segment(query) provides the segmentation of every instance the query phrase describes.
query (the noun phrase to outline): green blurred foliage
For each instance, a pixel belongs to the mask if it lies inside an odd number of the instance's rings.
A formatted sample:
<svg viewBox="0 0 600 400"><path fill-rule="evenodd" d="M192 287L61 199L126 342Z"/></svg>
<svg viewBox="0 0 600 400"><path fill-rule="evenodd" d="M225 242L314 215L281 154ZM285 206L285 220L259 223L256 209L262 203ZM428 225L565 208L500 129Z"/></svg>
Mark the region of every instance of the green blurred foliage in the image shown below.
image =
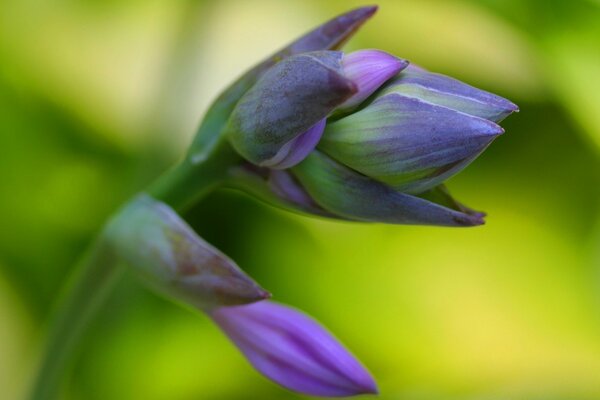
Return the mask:
<svg viewBox="0 0 600 400"><path fill-rule="evenodd" d="M521 106L521 112L504 122L507 132L469 169L448 183L455 194L470 205L489 212L488 225L470 230L351 224L290 215L233 192L216 193L185 216L201 235L227 253L279 299L308 311L333 330L366 364L379 379L383 399L596 399L600 397L600 94L600 5L597 1L487 0L482 1L382 0L380 13L357 36L350 48L379 47L421 65L504 95ZM50 311L82 250L111 211L175 161L186 146L203 111L219 90L254 62L321 21L361 3L357 1L165 1L8 0L0 3L0 294L0 385L4 399L20 398L30 378ZM160 299L126 275L85 337L66 391L67 399L183 399L300 398L262 379L206 318Z"/></svg>

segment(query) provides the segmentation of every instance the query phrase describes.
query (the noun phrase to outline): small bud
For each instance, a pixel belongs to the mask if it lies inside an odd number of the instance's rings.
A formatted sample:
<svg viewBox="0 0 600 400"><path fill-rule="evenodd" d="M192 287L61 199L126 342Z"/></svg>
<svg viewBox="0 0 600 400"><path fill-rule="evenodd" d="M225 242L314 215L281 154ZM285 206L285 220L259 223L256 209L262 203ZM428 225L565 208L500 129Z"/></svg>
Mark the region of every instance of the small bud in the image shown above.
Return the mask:
<svg viewBox="0 0 600 400"><path fill-rule="evenodd" d="M350 109L356 107L378 89L383 84L402 70L408 66L408 61L396 57L380 50L361 50L345 55L342 62L344 75L356 84L358 91L349 99L338 108L342 109Z"/></svg>
<svg viewBox="0 0 600 400"><path fill-rule="evenodd" d="M210 313L213 319L236 345L256 369L270 379L286 388L297 392L314 396L340 397L377 392L376 384L367 370L324 328L314 320L297 310L269 301L262 301L250 305L218 308Z"/></svg>
<svg viewBox="0 0 600 400"><path fill-rule="evenodd" d="M396 93L389 93L360 110L328 125L318 148L338 161L372 178L385 183L399 191L409 193L420 193L438 185L467 166L474 159L499 135L505 131L494 122Z"/></svg>
<svg viewBox="0 0 600 400"><path fill-rule="evenodd" d="M287 145L291 149L299 136L313 128L314 132L309 133L309 144L320 137L319 123L332 111L356 92L356 87L351 81L343 76L341 62L343 53L334 51L321 51L293 56L285 59L274 66L241 98L234 109L224 130L233 146L245 159L259 166L276 165L283 160L283 165L289 165L300 158L285 151ZM303 154L309 147L299 146Z"/></svg>
<svg viewBox="0 0 600 400"><path fill-rule="evenodd" d="M447 226L471 226L483 224L482 213L472 213L466 210L457 210L414 195L399 192L385 184L378 182L347 167L330 158L316 149L302 162L291 170L314 201L326 210L341 217L354 220L400 224L434 225Z"/></svg>
<svg viewBox="0 0 600 400"><path fill-rule="evenodd" d="M398 93L408 97L413 97L425 102L442 106L468 114L490 120L495 122L499 122L512 113L518 111L518 107L513 103L501 97L466 84L460 81L444 75L429 72L419 67L411 65L395 78L387 83L379 96L384 96L389 93Z"/></svg>
<svg viewBox="0 0 600 400"><path fill-rule="evenodd" d="M231 305L251 303L269 297L269 293L261 288L230 259L198 236L172 209L146 195L141 195L125 206L110 223L107 229L107 236L119 256L127 263L153 288L168 297L201 309L206 309L222 305Z"/></svg>

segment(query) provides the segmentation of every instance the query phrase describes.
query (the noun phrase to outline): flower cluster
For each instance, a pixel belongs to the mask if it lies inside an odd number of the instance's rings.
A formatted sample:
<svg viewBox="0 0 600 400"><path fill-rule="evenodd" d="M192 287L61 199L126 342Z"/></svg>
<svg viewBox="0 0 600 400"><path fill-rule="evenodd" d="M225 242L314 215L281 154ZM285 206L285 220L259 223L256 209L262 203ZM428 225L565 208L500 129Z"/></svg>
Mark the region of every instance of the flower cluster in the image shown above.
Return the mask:
<svg viewBox="0 0 600 400"><path fill-rule="evenodd" d="M455 201L442 183L463 169L488 147L504 130L497 123L518 109L512 102L440 74L433 73L380 50L362 50L347 54L337 50L377 9L369 6L346 13L313 30L246 73L218 98L207 114L187 157L191 165L206 160L208 151L223 141L238 154L227 170L229 184L282 207L319 216L355 221L452 226L482 225L484 215ZM269 295L230 259L199 237L172 208L145 193L126 205L108 226L107 233L117 253L152 287L172 299L193 306L206 313L237 346L255 368L270 379L291 390L318 396L345 396L378 391L374 380L365 368L322 326L298 310L268 300Z"/></svg>

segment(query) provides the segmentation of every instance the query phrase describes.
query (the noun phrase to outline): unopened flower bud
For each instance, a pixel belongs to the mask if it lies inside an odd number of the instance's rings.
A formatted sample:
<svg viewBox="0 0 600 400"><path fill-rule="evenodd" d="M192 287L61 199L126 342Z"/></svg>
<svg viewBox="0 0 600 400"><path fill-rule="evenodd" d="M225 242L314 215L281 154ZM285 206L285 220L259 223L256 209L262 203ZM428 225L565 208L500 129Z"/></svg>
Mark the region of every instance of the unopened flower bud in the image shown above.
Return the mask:
<svg viewBox="0 0 600 400"><path fill-rule="evenodd" d="M322 130L317 124L357 91L353 82L343 76L341 62L343 53L335 51L321 51L292 56L273 66L240 100L234 109L225 128L225 132L233 146L244 158L256 165L274 167L279 165L290 166L291 162L303 159L290 152L292 149L304 155L310 152L320 137ZM297 138L311 128L315 130L306 141Z"/></svg>
<svg viewBox="0 0 600 400"><path fill-rule="evenodd" d="M212 318L236 345L256 369L270 379L288 389L305 394L316 396L339 397L370 393L377 393L376 383L366 369L324 328L314 320L297 310L269 301L263 301L249 305L217 308L211 312Z"/></svg>
<svg viewBox="0 0 600 400"><path fill-rule="evenodd" d="M135 272L154 289L168 297L201 309L207 309L219 306L251 303L269 297L269 293L261 288L230 259L197 235L170 207L145 195L141 195L126 205L110 223L107 229L107 237L119 257L132 267Z"/></svg>
<svg viewBox="0 0 600 400"><path fill-rule="evenodd" d="M453 78L440 74L430 72L411 64L397 76L386 84L380 95L384 96L389 93L397 93L429 103L446 107L461 112L493 121L499 122L512 113L518 112L518 107L513 103L501 97L474 87Z"/></svg>
<svg viewBox="0 0 600 400"><path fill-rule="evenodd" d="M474 159L499 135L505 131L494 122L399 94L394 91L379 98L361 110L328 125L320 143L319 148L338 161L370 177L387 184L399 191L410 193L419 193L436 186L465 167Z"/></svg>
<svg viewBox="0 0 600 400"><path fill-rule="evenodd" d="M400 192L384 184L359 173L341 164L319 151L314 151L300 164L291 170L314 201L326 210L341 217L353 220L399 224L437 225L444 226L468 226L479 225L483 223L482 214L468 209L456 209L447 204L439 204L426 198Z"/></svg>
<svg viewBox="0 0 600 400"><path fill-rule="evenodd" d="M194 162L202 160L214 145L222 133L230 114L241 97L274 65L291 56L303 53L325 50L337 50L377 11L377 6L366 6L349 11L334 18L320 25L265 59L244 74L223 92L210 107L189 151L189 157Z"/></svg>
<svg viewBox="0 0 600 400"><path fill-rule="evenodd" d="M342 62L343 66L343 72L346 77L356 84L358 91L338 108L342 109L350 109L360 104L372 94L384 83L408 66L408 61L400 59L388 53L378 50L368 49L353 52L345 55Z"/></svg>

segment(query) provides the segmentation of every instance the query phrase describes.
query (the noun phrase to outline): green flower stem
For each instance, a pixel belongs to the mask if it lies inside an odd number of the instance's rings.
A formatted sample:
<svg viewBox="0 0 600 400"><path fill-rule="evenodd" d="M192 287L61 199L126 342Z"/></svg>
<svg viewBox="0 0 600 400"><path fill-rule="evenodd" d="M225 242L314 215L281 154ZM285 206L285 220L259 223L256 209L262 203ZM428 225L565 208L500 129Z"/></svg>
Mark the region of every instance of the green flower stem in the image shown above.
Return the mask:
<svg viewBox="0 0 600 400"><path fill-rule="evenodd" d="M66 298L61 301L53 317L46 345L46 352L40 365L31 399L38 400L48 400L57 398L62 382L62 377L71 355L83 332L90 322L93 316L105 298L109 289L115 281L119 271L116 258L102 236L92 245L81 264L81 268L75 282L67 287Z"/></svg>
<svg viewBox="0 0 600 400"><path fill-rule="evenodd" d="M226 140L219 140L212 148L209 154L200 159L192 156L188 157L181 163L160 177L146 192L153 197L169 205L174 209L180 212L185 210L195 203L200 199L220 186L227 180L230 168L241 160L240 156L234 151Z"/></svg>
<svg viewBox="0 0 600 400"><path fill-rule="evenodd" d="M83 333L116 281L120 271L118 258L113 252L103 231L99 238L89 250L80 266L77 278L74 283L66 288L66 295L60 303L52 320L44 353L30 399L35 400L52 400L59 396L63 378L73 352L80 340ZM226 141L218 140L204 158L188 158L162 176L148 188L147 193L159 200L168 204L177 211L183 211L225 182L230 169L240 159Z"/></svg>

